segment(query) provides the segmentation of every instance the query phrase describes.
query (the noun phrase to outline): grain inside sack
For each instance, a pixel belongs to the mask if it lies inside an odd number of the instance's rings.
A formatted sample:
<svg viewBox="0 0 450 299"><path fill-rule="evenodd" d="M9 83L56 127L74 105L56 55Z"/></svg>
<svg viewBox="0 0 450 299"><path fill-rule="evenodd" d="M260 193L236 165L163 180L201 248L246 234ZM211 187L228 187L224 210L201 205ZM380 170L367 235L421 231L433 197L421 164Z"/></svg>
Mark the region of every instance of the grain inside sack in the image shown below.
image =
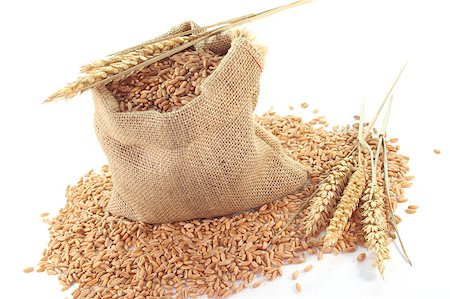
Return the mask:
<svg viewBox="0 0 450 299"><path fill-rule="evenodd" d="M119 102L120 111L123 112L154 110L162 112L169 112L174 111L182 107L197 97L200 93L201 83L216 69L222 58L222 56L210 50L199 49L197 50L189 50L178 53L164 60L155 63L145 68L138 73L128 77L120 81L115 81L107 85L107 88Z"/></svg>
<svg viewBox="0 0 450 299"><path fill-rule="evenodd" d="M153 223L169 222L199 218L208 218L243 211L260 206L300 189L307 179L307 168L287 155L277 139L254 120L253 113L259 94L259 81L262 70L265 49L254 41L246 31L235 31L216 36L192 49L151 65L135 75L123 81L94 89L95 127L98 139L108 159L114 187L108 209L113 214L123 216L129 219ZM192 23L188 22L174 28L166 36L191 29ZM121 91L134 85L129 92Z"/></svg>

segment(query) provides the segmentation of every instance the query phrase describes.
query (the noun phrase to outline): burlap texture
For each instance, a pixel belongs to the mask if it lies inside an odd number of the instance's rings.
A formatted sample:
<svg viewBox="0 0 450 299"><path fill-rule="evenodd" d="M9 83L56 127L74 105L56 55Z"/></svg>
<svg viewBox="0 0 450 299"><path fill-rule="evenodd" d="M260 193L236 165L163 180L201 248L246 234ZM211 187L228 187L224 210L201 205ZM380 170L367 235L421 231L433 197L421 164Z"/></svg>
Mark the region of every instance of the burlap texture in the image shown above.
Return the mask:
<svg viewBox="0 0 450 299"><path fill-rule="evenodd" d="M226 53L216 70L202 83L200 95L180 109L169 113L162 113L155 111L133 112L120 112L118 102L104 86L93 90L95 110L95 128L98 139L108 159L113 182L113 190L107 210L113 214L149 223L159 223L211 217L229 214L254 208L294 192L303 186L307 178L305 167L288 157L275 137L255 122L253 113L259 94L259 83L263 62L263 51L243 34L226 34L201 45L218 52ZM187 22L176 27L167 34L190 29L193 23Z"/></svg>

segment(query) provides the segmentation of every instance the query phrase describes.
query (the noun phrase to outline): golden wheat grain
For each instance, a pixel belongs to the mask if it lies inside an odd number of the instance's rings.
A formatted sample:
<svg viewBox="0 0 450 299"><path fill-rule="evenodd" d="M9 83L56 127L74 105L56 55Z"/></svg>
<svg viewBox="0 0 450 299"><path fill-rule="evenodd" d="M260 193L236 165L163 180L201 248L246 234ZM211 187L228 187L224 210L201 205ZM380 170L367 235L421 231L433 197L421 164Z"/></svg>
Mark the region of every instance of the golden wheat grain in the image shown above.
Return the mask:
<svg viewBox="0 0 450 299"><path fill-rule="evenodd" d="M356 259L357 259L358 262L363 262L365 260L366 256L366 254L364 253L362 253L358 255Z"/></svg>
<svg viewBox="0 0 450 299"><path fill-rule="evenodd" d="M292 280L296 280L298 277L300 273L299 270L295 270L292 274L291 276Z"/></svg>
<svg viewBox="0 0 450 299"><path fill-rule="evenodd" d="M34 271L34 267L27 267L23 269L23 272L26 273L30 273Z"/></svg>
<svg viewBox="0 0 450 299"><path fill-rule="evenodd" d="M90 298L183 298L206 295L210 297L221 297L250 288L258 275L272 281L281 274L278 269L283 263L298 264L307 262L306 251L313 252L321 249L322 243L318 238L305 238L299 226L302 219L298 218L269 246L275 225L279 220L286 222L318 186L314 184L306 186L304 190L268 204L258 209L212 219L201 219L169 224L148 225L114 216L105 211L112 191L112 178L106 166L99 175L91 171L75 185L67 188L67 204L48 221L50 240L36 271L54 275L62 285L74 285L73 299ZM326 169L330 169L352 150L355 131L352 127L327 129L314 127L312 123L303 121L299 116L282 117L273 113L257 117L258 123L271 132L279 139L283 147L297 160L311 167L316 178ZM388 147L390 171L395 175L391 178L393 199L405 196L400 185L408 170L406 157L399 154L397 147ZM365 243L359 216L353 218L338 243L344 242L343 251L337 247L322 252L345 252ZM293 128L297 130L298 134L287 133ZM224 266L217 265L227 259ZM325 221L318 226L326 227ZM340 156L335 154L338 147ZM320 151L310 149L320 147ZM363 159L368 162L366 154Z"/></svg>
<svg viewBox="0 0 450 299"><path fill-rule="evenodd" d="M384 202L382 189L377 185L375 185L372 197L370 199L370 186L365 190L365 194L361 200L362 204L362 211L361 215L362 217L363 229L367 247L375 250L376 258L373 266L377 268L382 275L385 267L384 262L389 259L389 254L387 230L387 222L385 208L385 202Z"/></svg>
<svg viewBox="0 0 450 299"><path fill-rule="evenodd" d="M354 211L358 205L359 200L363 192L366 183L365 174L363 168L359 167L352 175L333 216L327 229L323 244L324 244L324 247L333 247L341 236L343 231L349 220Z"/></svg>
<svg viewBox="0 0 450 299"><path fill-rule="evenodd" d="M306 266L303 270L305 273L309 272L313 269L313 265L310 264Z"/></svg>

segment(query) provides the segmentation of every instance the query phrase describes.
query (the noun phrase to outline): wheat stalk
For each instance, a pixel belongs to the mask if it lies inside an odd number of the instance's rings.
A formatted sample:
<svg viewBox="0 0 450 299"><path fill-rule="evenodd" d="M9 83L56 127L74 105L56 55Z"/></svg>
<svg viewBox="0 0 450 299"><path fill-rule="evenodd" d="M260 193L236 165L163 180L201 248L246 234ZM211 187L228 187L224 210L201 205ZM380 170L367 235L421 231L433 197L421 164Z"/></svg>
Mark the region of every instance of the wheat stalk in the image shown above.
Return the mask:
<svg viewBox="0 0 450 299"><path fill-rule="evenodd" d="M182 37L190 35L193 35L205 32L209 29L223 25L227 25L250 18L255 16L257 14L247 14L249 15L242 16L213 24L201 27L194 28L186 31L181 32L155 39L149 40L137 45L128 48L108 55L108 57L117 55L121 54L125 54L140 48L146 45L160 43L166 40L178 37Z"/></svg>
<svg viewBox="0 0 450 299"><path fill-rule="evenodd" d="M395 79L391 85L383 101L378 108L378 110L365 130L363 136L364 140L368 137L383 108L389 99L390 95L391 95L403 72L407 65L406 61L405 63L397 75ZM358 142L353 149L351 150L347 156L351 156L358 147Z"/></svg>
<svg viewBox="0 0 450 299"><path fill-rule="evenodd" d="M195 37L188 41L158 55L155 55L148 59L144 59L143 55L138 58L144 60L140 62L132 61L122 61L116 62L111 65L104 65L103 61L98 64L106 68L95 72L89 64L82 68L90 73L85 76L80 77L74 82L70 83L65 87L59 90L47 98L44 102L50 102L62 98L69 99L84 91L100 85L105 85L114 80L124 78L133 74L141 70L151 64L173 55L203 41L211 37L222 33L234 27L239 26L287 9L311 2L307 0L300 0L292 3L261 12L262 13L248 15L243 17L233 19L231 23L214 29L210 31L204 32L200 35L194 35ZM164 39L159 39L159 43L163 43L171 37Z"/></svg>
<svg viewBox="0 0 450 299"><path fill-rule="evenodd" d="M365 234L366 244L367 248L374 248L376 257L374 265L379 271L382 276L384 272L384 261L389 259L389 250L387 246L387 226L386 215L384 209L384 203L381 189L377 185L376 171L377 163L380 152L380 143L378 145L374 159L371 147L365 142L362 143L369 151L371 155L371 183L365 191L365 194L362 199L363 205L362 204L363 230ZM380 109L377 114L379 116Z"/></svg>
<svg viewBox="0 0 450 299"><path fill-rule="evenodd" d="M383 152L383 160L384 176L386 195L388 202L389 209L391 217L391 222L397 235L400 244L404 255L405 260L412 266L412 263L410 259L400 235L396 222L390 195L390 182L388 168L387 148L386 143L386 131L387 125L389 118L391 107L393 99L393 96L391 96L387 110L379 136L379 142L378 147L381 147Z"/></svg>
<svg viewBox="0 0 450 299"><path fill-rule="evenodd" d="M107 56L111 56L126 53L132 51L141 47L145 45L164 41L164 40L181 36L186 36L190 34L202 33L205 32L209 29L223 25L230 25L235 26L239 25L259 19L290 8L301 5L306 4L314 0L300 0L284 5L260 12L261 13L253 13L246 15L234 18L209 25L192 29L178 33L168 36L150 40L129 48L111 54Z"/></svg>
<svg viewBox="0 0 450 299"><path fill-rule="evenodd" d="M381 189L377 186L376 169L380 152L380 144L378 144L375 156L374 158L372 149L365 139L361 143L369 151L371 159L371 183L369 187L366 191L367 194L364 199L367 203L363 208L363 222L366 241L369 248L374 248L376 255L374 265L383 277L384 269L384 261L389 259L389 250L387 246L387 226L386 215L384 209L384 203ZM391 95L386 114L383 121L382 132L387 124L387 119L391 106L392 97ZM377 113L377 117L381 111L381 108ZM392 86L388 96L393 88ZM403 71L404 67L400 73Z"/></svg>
<svg viewBox="0 0 450 299"><path fill-rule="evenodd" d="M321 218L328 219L330 216L336 205L337 199L341 194L347 182L353 167L353 158L348 157L342 160L333 167L330 170L324 181L318 186L317 191L310 201L310 205L307 209L306 214L302 221L303 227L305 231L306 235L311 235L317 232L316 224Z"/></svg>

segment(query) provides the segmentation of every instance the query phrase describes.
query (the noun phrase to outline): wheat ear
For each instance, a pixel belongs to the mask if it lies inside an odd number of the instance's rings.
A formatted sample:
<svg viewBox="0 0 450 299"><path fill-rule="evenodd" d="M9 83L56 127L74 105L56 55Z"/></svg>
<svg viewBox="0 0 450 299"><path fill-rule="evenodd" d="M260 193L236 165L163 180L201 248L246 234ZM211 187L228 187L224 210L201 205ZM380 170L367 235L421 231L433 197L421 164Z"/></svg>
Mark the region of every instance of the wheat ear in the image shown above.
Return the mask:
<svg viewBox="0 0 450 299"><path fill-rule="evenodd" d="M384 262L390 258L389 254L387 230L387 222L385 210L385 206L382 189L377 184L373 190L373 194L371 197L370 194L372 189L370 185L366 190L365 194L361 200L363 230L365 235L366 245L368 249L374 249L376 257L373 266L377 268L381 275L383 275L385 267Z"/></svg>
<svg viewBox="0 0 450 299"><path fill-rule="evenodd" d="M330 223L326 230L326 234L323 243L323 247L331 247L335 246L350 218L357 206L365 186L365 176L363 168L359 167L352 175L348 184L344 191L344 192L330 222Z"/></svg>
<svg viewBox="0 0 450 299"><path fill-rule="evenodd" d="M341 194L347 182L353 168L353 158L349 157L342 160L330 169L329 173L322 183L318 187L317 191L310 201L310 205L307 209L306 214L302 221L303 227L305 231L306 235L311 235L317 232L318 228L316 226L317 222L322 218L327 220L329 218L336 205L337 199Z"/></svg>
<svg viewBox="0 0 450 299"><path fill-rule="evenodd" d="M178 37L171 40L165 41L157 44L147 45L135 52L131 52L123 55L114 56L106 59L97 61L91 64L84 66L83 69L87 74L80 77L75 81L66 85L65 87L48 97L47 102L60 98L64 98L69 99L86 90L88 87L100 82L104 81L109 78L114 78L119 74L128 70L146 61L182 45L197 37Z"/></svg>
<svg viewBox="0 0 450 299"><path fill-rule="evenodd" d="M345 188L339 203L327 228L323 243L323 247L333 247L341 236L343 231L355 209L357 207L365 185L365 175L361 160L361 147L365 141L363 136L364 130L363 125L364 103L361 106L358 134L358 168L351 176L348 184Z"/></svg>
<svg viewBox="0 0 450 299"><path fill-rule="evenodd" d="M389 250L387 246L387 224L386 215L384 209L384 204L382 191L377 184L376 171L377 163L380 152L380 142L378 145L374 159L372 149L364 140L363 145L368 148L371 155L371 179L370 184L367 189L366 187L365 194L362 199L363 205L362 204L363 229L366 241L366 246L375 250L376 257L374 265L379 271L382 276L384 272L384 261L389 259Z"/></svg>
<svg viewBox="0 0 450 299"><path fill-rule="evenodd" d="M380 156L381 143L378 143L375 158L371 162L371 183L366 187L365 194L361 200L362 202L362 214L361 212L363 229L365 235L366 245L369 249L374 249L376 256L373 266L377 268L380 273L384 278L384 262L389 259L389 249L387 245L388 241L387 230L387 220L385 210L385 206L382 189L377 185L376 170L379 154Z"/></svg>
<svg viewBox="0 0 450 299"><path fill-rule="evenodd" d="M118 66L112 64L125 64L125 67L128 65L136 65L164 52L174 48L196 38L196 36L181 36L179 37L175 37L168 40L164 40L159 42L142 45L141 47L129 52L125 53L121 53L104 58L83 66L80 68L81 72L88 73L94 73L100 71L107 71L111 65L114 69ZM126 68L120 68L125 70Z"/></svg>

